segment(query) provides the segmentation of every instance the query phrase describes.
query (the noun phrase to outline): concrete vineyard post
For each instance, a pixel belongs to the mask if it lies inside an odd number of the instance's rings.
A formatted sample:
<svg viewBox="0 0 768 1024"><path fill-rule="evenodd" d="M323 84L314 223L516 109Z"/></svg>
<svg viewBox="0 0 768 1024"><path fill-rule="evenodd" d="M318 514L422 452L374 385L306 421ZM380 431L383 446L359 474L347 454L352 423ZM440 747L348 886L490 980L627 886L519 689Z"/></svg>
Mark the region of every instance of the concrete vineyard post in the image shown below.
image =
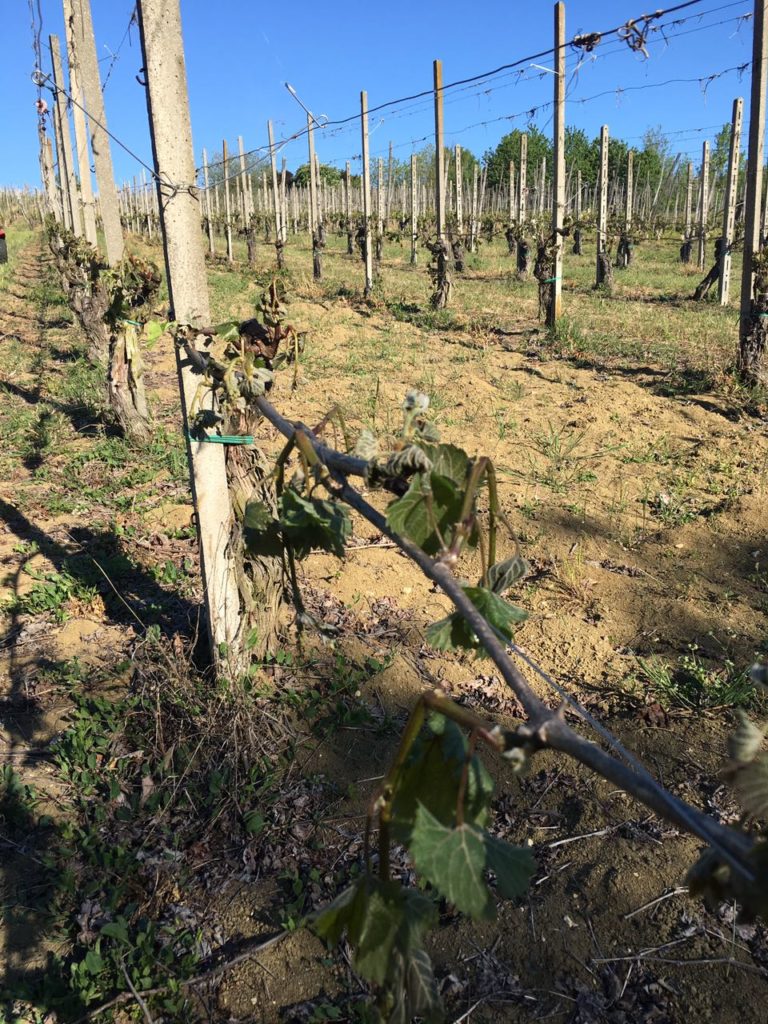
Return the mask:
<svg viewBox="0 0 768 1024"><path fill-rule="evenodd" d="M234 260L231 218L230 180L228 148L226 140L222 140L222 149L223 178L224 186L225 208L225 226L227 253L227 259L231 264Z"/></svg>
<svg viewBox="0 0 768 1024"><path fill-rule="evenodd" d="M417 161L416 155L412 154L410 160L410 210L411 232L411 252L410 261L412 265L417 264L418 258L417 248L418 230L418 208L417 177L416 173Z"/></svg>
<svg viewBox="0 0 768 1024"><path fill-rule="evenodd" d="M554 7L554 60L555 64L554 89L554 121L553 125L554 145L554 156L552 208L552 233L554 238L555 252L553 264L552 301L546 313L547 326L554 327L562 312L563 237L562 233L565 209L565 77L566 73L565 4L559 1Z"/></svg>
<svg viewBox="0 0 768 1024"><path fill-rule="evenodd" d="M367 92L361 90L361 124L363 175L362 174L363 202L364 234L364 294L367 298L371 294L373 286L373 264L371 228L371 192L369 146Z"/></svg>
<svg viewBox="0 0 768 1024"><path fill-rule="evenodd" d="M384 167L383 158L379 157L377 164L377 230L380 237L383 233L384 227Z"/></svg>
<svg viewBox="0 0 768 1024"><path fill-rule="evenodd" d="M195 187L195 170L179 4L179 0L137 0L152 147L160 201L161 221L171 315L178 323L199 326L210 325L210 309L202 238L199 228L199 196ZM177 346L177 364L192 491L196 514L202 579L212 653L218 664L227 664L237 672L241 667L240 634L241 624L239 596L229 549L232 519L223 445L202 443L191 438L188 412L197 394L200 379Z"/></svg>
<svg viewBox="0 0 768 1024"><path fill-rule="evenodd" d="M457 232L460 237L463 231L462 174L462 149L460 145L456 145L454 150L456 195L455 206Z"/></svg>
<svg viewBox="0 0 768 1024"><path fill-rule="evenodd" d="M241 212L243 228L247 231L249 228L249 224L251 211L250 206L250 194L247 188L247 178L246 163L243 140L242 136L238 136L239 170L239 184L241 196Z"/></svg>
<svg viewBox="0 0 768 1024"><path fill-rule="evenodd" d="M312 116L308 114L307 121L309 176L309 211L310 233L312 238L313 258L313 278L319 280L322 276L322 271L318 253L317 242L319 241L320 223L318 208L315 149L314 148L314 121Z"/></svg>
<svg viewBox="0 0 768 1024"><path fill-rule="evenodd" d="M699 198L698 252L698 265L700 269L704 268L706 257L706 240L709 199L709 169L710 149L708 141L704 141L702 147L702 162L700 179Z"/></svg>
<svg viewBox="0 0 768 1024"><path fill-rule="evenodd" d="M520 162L518 188L518 224L522 227L525 221L527 213L527 160L528 138L527 133L522 133L520 139Z"/></svg>
<svg viewBox="0 0 768 1024"><path fill-rule="evenodd" d="M598 201L596 272L596 286L602 282L602 258L607 246L607 218L609 130L607 125L602 125L600 135L600 149L598 187L599 192Z"/></svg>
<svg viewBox="0 0 768 1024"><path fill-rule="evenodd" d="M114 175L104 102L100 78L91 14L90 0L78 0L74 3L68 0L64 10L72 27L72 37L77 55L79 78L87 112L91 146L99 197L99 203L108 265L114 266L122 260L124 249L123 237L118 198Z"/></svg>
<svg viewBox="0 0 768 1024"><path fill-rule="evenodd" d="M546 156L544 156L541 161L540 176L540 184L538 194L537 208L539 215L543 213L545 208L546 190L546 177L547 163Z"/></svg>
<svg viewBox="0 0 768 1024"><path fill-rule="evenodd" d="M477 163L473 164L473 177L470 218L469 239L469 249L472 253L476 251L478 231L477 214L477 210L479 186L479 176Z"/></svg>
<svg viewBox="0 0 768 1024"><path fill-rule="evenodd" d="M351 166L350 161L346 161L345 166L344 197L344 211L345 229L347 236L347 255L354 255L354 241L352 225L352 201Z"/></svg>
<svg viewBox="0 0 768 1024"><path fill-rule="evenodd" d="M692 226L692 205L693 175L694 171L693 164L690 160L687 167L686 195L685 204L685 215L684 229L686 240L690 237Z"/></svg>
<svg viewBox="0 0 768 1024"><path fill-rule="evenodd" d="M84 232L86 240L94 249L98 247L93 189L92 184L85 117L85 111L76 41L74 37L73 26L69 11L71 0L64 0L65 41L68 58L70 92L72 99L72 109L82 209Z"/></svg>
<svg viewBox="0 0 768 1024"><path fill-rule="evenodd" d="M442 241L445 231L445 164L444 141L443 92L443 85L442 61L436 59L433 64L435 128L435 188L436 230L438 239Z"/></svg>
<svg viewBox="0 0 768 1024"><path fill-rule="evenodd" d="M207 220L207 230L209 246L209 251L212 256L215 252L213 218L213 207L209 185L209 177L207 153L203 148L202 155L203 165L205 205Z"/></svg>
<svg viewBox="0 0 768 1024"><path fill-rule="evenodd" d="M393 144L390 140L389 146L389 150L387 172L387 185L385 215L385 223L388 224L390 220L393 195L394 179L394 167Z"/></svg>
<svg viewBox="0 0 768 1024"><path fill-rule="evenodd" d="M272 120L267 121L271 170L276 239L276 250L278 254L278 265L282 266L282 248L285 241L279 189L278 183Z"/></svg>
<svg viewBox="0 0 768 1024"><path fill-rule="evenodd" d="M65 164L62 157L63 146L58 106L54 101L52 115L56 148L56 159L54 163L54 181L57 192L57 200L61 215L61 222L64 228L68 230L72 229L71 211L66 192L66 175Z"/></svg>
<svg viewBox="0 0 768 1024"><path fill-rule="evenodd" d="M60 224L62 220L61 207L56 189L52 145L50 138L45 133L41 125L39 129L41 152L41 160L44 186L49 210Z"/></svg>
<svg viewBox="0 0 768 1024"><path fill-rule="evenodd" d="M50 34L49 39L55 88L55 98L61 144L57 146L59 158L59 172L65 200L65 209L69 222L67 226L78 236L82 236L83 232L81 210L73 161L70 130L65 96L63 90L63 76L59 40L57 36Z"/></svg>
<svg viewBox="0 0 768 1024"><path fill-rule="evenodd" d="M741 135L743 118L743 98L736 98L733 105L728 171L724 204L718 296L721 305L726 306L729 300L732 257L731 250L734 242L735 230L736 197L737 193Z"/></svg>
<svg viewBox="0 0 768 1024"><path fill-rule="evenodd" d="M579 169L576 174L576 190L574 208L574 215L577 223L580 221L582 213L582 192L583 188L582 181L582 173Z"/></svg>
<svg viewBox="0 0 768 1024"><path fill-rule="evenodd" d="M514 221L515 217L515 162L510 159L508 170L509 174L508 195L508 210L507 217L510 227Z"/></svg>
<svg viewBox="0 0 768 1024"><path fill-rule="evenodd" d="M627 156L627 174L625 204L625 229L628 234L631 230L633 213L633 164L634 152L629 150Z"/></svg>
<svg viewBox="0 0 768 1024"><path fill-rule="evenodd" d="M765 324L768 317L754 315L765 310L755 310L755 276L754 259L761 251L760 224L760 203L762 188L765 134L766 92L768 84L768 36L766 32L766 19L768 15L768 0L755 0L753 24L753 48L745 223L740 312L739 370L746 383L766 385L768 376Z"/></svg>

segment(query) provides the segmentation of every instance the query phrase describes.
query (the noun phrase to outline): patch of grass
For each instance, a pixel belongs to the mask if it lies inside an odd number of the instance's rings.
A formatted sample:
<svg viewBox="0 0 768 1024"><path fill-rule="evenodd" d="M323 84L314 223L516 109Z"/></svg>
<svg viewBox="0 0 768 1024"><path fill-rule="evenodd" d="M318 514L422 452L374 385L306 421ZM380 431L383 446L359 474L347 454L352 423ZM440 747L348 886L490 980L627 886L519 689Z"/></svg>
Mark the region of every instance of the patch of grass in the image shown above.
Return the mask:
<svg viewBox="0 0 768 1024"><path fill-rule="evenodd" d="M4 611L9 614L44 615L50 616L59 624L66 621L70 613L70 605L74 602L87 606L91 604L97 594L96 588L66 570L61 572L39 573L27 570L36 582L27 593L12 598L5 603Z"/></svg>
<svg viewBox="0 0 768 1024"><path fill-rule="evenodd" d="M676 666L672 665L657 657L638 660L643 676L662 705L690 710L708 709L724 707L753 707L761 702L749 675L749 667L738 670L733 662L726 658L720 665L709 664L692 650L690 654L680 657Z"/></svg>

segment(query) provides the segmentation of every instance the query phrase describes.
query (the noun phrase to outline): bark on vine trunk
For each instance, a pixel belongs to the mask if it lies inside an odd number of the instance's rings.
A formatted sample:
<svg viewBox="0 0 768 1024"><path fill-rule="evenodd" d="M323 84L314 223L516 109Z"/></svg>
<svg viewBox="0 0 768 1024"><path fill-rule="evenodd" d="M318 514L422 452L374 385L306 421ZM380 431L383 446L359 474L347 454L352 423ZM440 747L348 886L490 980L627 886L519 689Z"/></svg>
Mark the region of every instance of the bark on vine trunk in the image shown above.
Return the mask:
<svg viewBox="0 0 768 1024"><path fill-rule="evenodd" d="M274 487L270 480L270 473L274 466L257 447L235 445L227 448L227 477L234 522L230 543L241 602L243 634L255 659L262 659L276 649L279 632L285 620L287 609L285 594L287 578L282 554L253 554L246 549L243 537L243 520L248 500L258 500L264 502L273 514L278 515ZM236 434L252 434L260 416L251 411L245 411L231 417L227 429Z"/></svg>
<svg viewBox="0 0 768 1024"><path fill-rule="evenodd" d="M137 441L147 441L151 435L151 426L143 376L143 367L139 350L138 333L135 325L123 322L122 327L111 334L107 388L108 405L125 437Z"/></svg>

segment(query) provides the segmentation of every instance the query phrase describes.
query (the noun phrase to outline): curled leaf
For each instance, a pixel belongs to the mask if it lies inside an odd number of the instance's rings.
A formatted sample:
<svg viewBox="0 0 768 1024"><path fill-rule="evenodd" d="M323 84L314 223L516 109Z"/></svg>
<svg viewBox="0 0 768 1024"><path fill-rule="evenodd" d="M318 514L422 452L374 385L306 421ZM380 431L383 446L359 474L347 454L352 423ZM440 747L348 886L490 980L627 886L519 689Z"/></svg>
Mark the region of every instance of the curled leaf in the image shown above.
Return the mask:
<svg viewBox="0 0 768 1024"><path fill-rule="evenodd" d="M729 755L734 761L744 764L752 762L759 752L764 739L764 731L751 721L742 709L737 709L737 714L739 722L735 731L728 739L727 745Z"/></svg>

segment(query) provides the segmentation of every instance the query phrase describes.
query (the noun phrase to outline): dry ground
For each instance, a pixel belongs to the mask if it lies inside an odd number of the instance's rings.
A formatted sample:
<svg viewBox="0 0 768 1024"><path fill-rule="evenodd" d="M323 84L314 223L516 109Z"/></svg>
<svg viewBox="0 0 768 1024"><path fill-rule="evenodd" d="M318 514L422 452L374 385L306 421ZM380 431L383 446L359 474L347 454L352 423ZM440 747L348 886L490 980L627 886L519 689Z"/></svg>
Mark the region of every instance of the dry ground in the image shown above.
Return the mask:
<svg viewBox="0 0 768 1024"><path fill-rule="evenodd" d="M0 593L6 629L0 669L3 756L15 774L3 776L3 894L7 1020L35 1020L33 1005L69 1022L125 985L104 970L63 983L70 962L94 947L100 920L145 918L194 930L197 958L213 946L295 925L308 910L332 897L360 857L364 814L419 688L438 679L456 698L503 721L520 711L486 662L436 656L423 642L424 627L442 614L446 602L361 521L345 560L313 555L302 570L311 608L338 632L331 642L310 638L297 650L294 636L254 678L253 704L232 727L233 741L249 738L248 757L263 757L229 803L200 764L174 773L173 741L156 730L182 719L212 751L227 743L210 725L233 696L202 694L188 665L197 627L196 558L177 413L172 354L160 343L147 374L159 431L150 451L132 451L102 423L99 380L84 363L37 238L29 237L1 280L3 365ZM614 299L591 293L592 259L568 260L565 283L566 322L554 341L538 329L534 285L513 280L499 242L470 257L448 314L430 313L426 270L408 266L397 243L388 247L374 304L359 301L360 267L332 237L320 285L309 279L306 247L289 248L290 320L310 333L298 393L281 377L272 395L280 410L314 423L337 401L353 426L388 432L409 386L428 392L444 440L492 457L500 473L503 503L533 570L513 598L531 613L517 641L682 796L728 822L737 810L719 777L733 706L755 703L742 672L767 647L768 553L765 512L768 436L760 396L743 394L728 374L735 344L735 311L688 301L699 272L676 265L673 239L641 246ZM768 950L764 925L736 924L730 905L708 912L680 890L698 845L559 755L542 754L522 781L496 763L498 834L533 847L540 870L526 900L500 906L497 922L473 927L445 907L432 947L450 1020L762 1023L768 990ZM345 955L332 955L302 929L201 992L197 1008L211 1020L364 1020L361 989ZM261 245L256 270L210 267L213 299L219 319L251 315L272 261L272 250ZM113 842L139 867L126 895L114 880L124 862L109 859ZM54 854L60 840L72 852L73 882L63 887ZM142 789L132 823L115 825L132 783ZM148 703L124 704L137 691L158 704L153 727L140 733ZM166 944L153 947L152 981L167 979ZM143 818L139 810L168 784L174 799ZM114 765L131 758L145 766L130 778ZM177 794L192 777L188 806L182 818ZM160 702L183 691L185 703L167 712ZM166 1009L165 1020L189 1020L187 1009ZM259 441L277 450L265 425ZM111 721L109 706L131 721ZM142 750L125 744L145 735Z"/></svg>

